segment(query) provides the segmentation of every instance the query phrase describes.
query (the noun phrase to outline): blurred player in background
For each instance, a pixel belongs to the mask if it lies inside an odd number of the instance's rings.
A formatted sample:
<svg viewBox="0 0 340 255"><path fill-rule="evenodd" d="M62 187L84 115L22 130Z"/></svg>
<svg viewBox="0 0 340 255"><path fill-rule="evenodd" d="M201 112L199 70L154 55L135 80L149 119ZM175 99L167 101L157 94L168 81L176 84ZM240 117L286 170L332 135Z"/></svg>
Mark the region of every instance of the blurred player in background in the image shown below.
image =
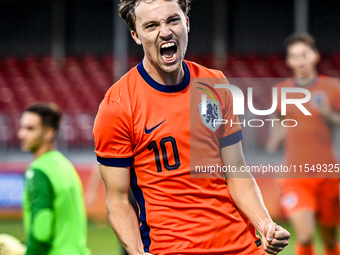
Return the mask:
<svg viewBox="0 0 340 255"><path fill-rule="evenodd" d="M32 106L26 109L22 115L20 122L20 129L18 133L22 150L32 152L36 160L29 167L25 174L25 182L23 203L24 225L25 232L27 239L27 255L42 255L46 254L65 255L86 255L90 253L86 245L87 235L87 222L82 188L80 180L78 175L72 164L55 148L55 140L59 129L61 117L61 113L59 109L56 105L49 103L40 103Z"/></svg>
<svg viewBox="0 0 340 255"><path fill-rule="evenodd" d="M289 233L272 221L265 207L258 186L250 174L240 178L233 178L227 172L227 181L222 178L190 178L190 131L190 84L192 78L224 78L220 71L208 69L193 62L183 61L188 43L189 21L187 14L189 10L188 0L122 0L119 8L121 17L127 22L133 38L137 44L143 46L144 58L142 62L132 69L110 88L100 106L94 125L95 150L107 191L107 204L110 222L116 234L130 255L155 254L232 254L245 255L266 254L265 250L271 254L276 254L288 244ZM241 144L242 136L239 124L232 127L222 126L216 130L204 125L198 107L199 103L192 106L199 121L196 126L202 146L203 157L212 162L240 167L245 165ZM223 112L225 119L237 120L237 116L232 116L231 93L223 89L221 105L213 109L215 114ZM140 209L141 226L139 230L137 218L129 201L129 193L130 183ZM200 100L202 92L193 84L191 89L196 89ZM256 236L255 228L261 233L263 242Z"/></svg>
<svg viewBox="0 0 340 255"><path fill-rule="evenodd" d="M340 84L337 80L328 78L317 73L317 64L320 57L315 45L314 39L309 34L296 34L288 37L286 47L287 52L286 63L293 72L294 77L277 85L278 88L287 87L298 87L308 89L311 93L311 100L303 105L312 115L307 117L299 110L293 110L287 107L286 119L295 119L298 123L297 127L285 128L280 125L276 125L271 130L267 145L267 150L272 153L278 150L281 142L285 139L285 165L305 166L306 163L315 168L318 164L329 169L334 168L337 161L332 144L332 127L336 124L340 124ZM339 186L338 179L330 178L288 178L282 180L284 195L282 199L282 206L294 228L297 238L296 255L308 255L315 254L313 246L313 237L316 221L320 224L322 237L326 250L325 255L340 254L337 242L337 227L339 215ZM276 118L280 118L278 112Z"/></svg>

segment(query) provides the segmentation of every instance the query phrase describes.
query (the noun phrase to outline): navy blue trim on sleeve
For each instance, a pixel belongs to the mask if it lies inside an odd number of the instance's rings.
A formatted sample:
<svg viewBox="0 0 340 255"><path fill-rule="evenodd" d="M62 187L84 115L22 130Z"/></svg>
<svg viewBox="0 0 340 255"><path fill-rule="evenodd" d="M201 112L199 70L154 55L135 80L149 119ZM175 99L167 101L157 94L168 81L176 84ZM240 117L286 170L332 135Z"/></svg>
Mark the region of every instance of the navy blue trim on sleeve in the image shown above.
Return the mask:
<svg viewBox="0 0 340 255"><path fill-rule="evenodd" d="M243 139L242 131L240 130L230 135L219 139L220 147L221 148L222 148L235 144Z"/></svg>
<svg viewBox="0 0 340 255"><path fill-rule="evenodd" d="M159 91L169 93L179 92L183 90L189 85L190 81L190 72L188 67L184 61L183 62L183 66L185 73L184 79L183 80L180 84L169 86L163 85L159 83L152 79L152 77L148 74L143 65L143 61L138 64L137 68L139 72L142 77L150 86Z"/></svg>
<svg viewBox="0 0 340 255"><path fill-rule="evenodd" d="M132 166L133 161L133 157L127 158L106 158L98 157L97 155L97 160L100 164L113 167L127 167Z"/></svg>

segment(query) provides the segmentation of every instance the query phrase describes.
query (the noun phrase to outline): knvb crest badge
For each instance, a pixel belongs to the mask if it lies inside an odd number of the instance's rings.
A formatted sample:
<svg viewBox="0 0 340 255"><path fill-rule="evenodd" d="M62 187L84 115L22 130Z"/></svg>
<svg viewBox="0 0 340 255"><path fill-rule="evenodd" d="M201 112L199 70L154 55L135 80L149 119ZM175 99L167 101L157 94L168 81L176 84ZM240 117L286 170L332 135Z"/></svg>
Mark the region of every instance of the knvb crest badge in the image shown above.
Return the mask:
<svg viewBox="0 0 340 255"><path fill-rule="evenodd" d="M312 94L310 103L313 108L317 110L318 110L321 105L323 104L327 104L329 103L327 94L323 91L319 90L315 91Z"/></svg>
<svg viewBox="0 0 340 255"><path fill-rule="evenodd" d="M220 106L219 102L215 101L212 99L207 99L206 102L206 114L203 114L202 106L203 107L202 103L199 104L199 109L201 118L204 125L215 132L221 124L222 123L217 122L216 124L214 120L218 119L222 119L222 115L220 110Z"/></svg>

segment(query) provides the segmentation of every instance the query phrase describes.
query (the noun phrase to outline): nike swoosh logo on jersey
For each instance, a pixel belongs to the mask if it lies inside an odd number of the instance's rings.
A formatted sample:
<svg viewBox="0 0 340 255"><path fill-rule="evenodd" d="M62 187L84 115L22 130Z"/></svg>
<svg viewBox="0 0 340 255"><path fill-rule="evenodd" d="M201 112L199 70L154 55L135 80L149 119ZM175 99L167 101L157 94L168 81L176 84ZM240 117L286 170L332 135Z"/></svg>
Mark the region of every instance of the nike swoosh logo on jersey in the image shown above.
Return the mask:
<svg viewBox="0 0 340 255"><path fill-rule="evenodd" d="M166 121L165 119L164 121L163 121L152 128L151 129L147 129L147 127L145 127L145 132L146 134L150 134L152 132L158 127Z"/></svg>

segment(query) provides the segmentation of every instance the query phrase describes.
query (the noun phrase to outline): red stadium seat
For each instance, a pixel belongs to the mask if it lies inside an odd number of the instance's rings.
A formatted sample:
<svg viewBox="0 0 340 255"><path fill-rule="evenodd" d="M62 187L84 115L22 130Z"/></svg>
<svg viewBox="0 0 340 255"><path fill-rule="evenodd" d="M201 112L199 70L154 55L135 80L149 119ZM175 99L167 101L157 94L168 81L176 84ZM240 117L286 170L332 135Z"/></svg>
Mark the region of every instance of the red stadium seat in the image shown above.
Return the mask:
<svg viewBox="0 0 340 255"><path fill-rule="evenodd" d="M18 121L12 121L14 114L18 119L22 110L28 105L37 101L50 101L54 102L67 112L61 138L63 142L71 146L77 146L81 145L92 146L92 135L90 131L96 111L107 90L113 83L113 74L114 60L111 54L101 57L90 55L82 57L67 56L64 63L58 62L51 56L39 57L31 55L22 59L12 56L0 60L0 117L0 126L4 130L18 130ZM254 54L245 57L233 54L228 57L227 67L222 70L227 78L254 78L287 77L291 76L291 72L286 66L283 55L272 54L265 57ZM330 56L323 56L318 67L321 73L334 77L340 77L340 53L336 53ZM263 98L270 98L270 85L266 78L256 85L253 97L255 107L259 109L265 109L269 107L268 102L264 102ZM203 56L196 54L188 54L187 59L209 66L213 65L213 56L209 54ZM141 57L131 55L128 59L129 68L140 63ZM241 90L246 90L247 86L246 82L241 82ZM5 139L0 137L0 142Z"/></svg>

